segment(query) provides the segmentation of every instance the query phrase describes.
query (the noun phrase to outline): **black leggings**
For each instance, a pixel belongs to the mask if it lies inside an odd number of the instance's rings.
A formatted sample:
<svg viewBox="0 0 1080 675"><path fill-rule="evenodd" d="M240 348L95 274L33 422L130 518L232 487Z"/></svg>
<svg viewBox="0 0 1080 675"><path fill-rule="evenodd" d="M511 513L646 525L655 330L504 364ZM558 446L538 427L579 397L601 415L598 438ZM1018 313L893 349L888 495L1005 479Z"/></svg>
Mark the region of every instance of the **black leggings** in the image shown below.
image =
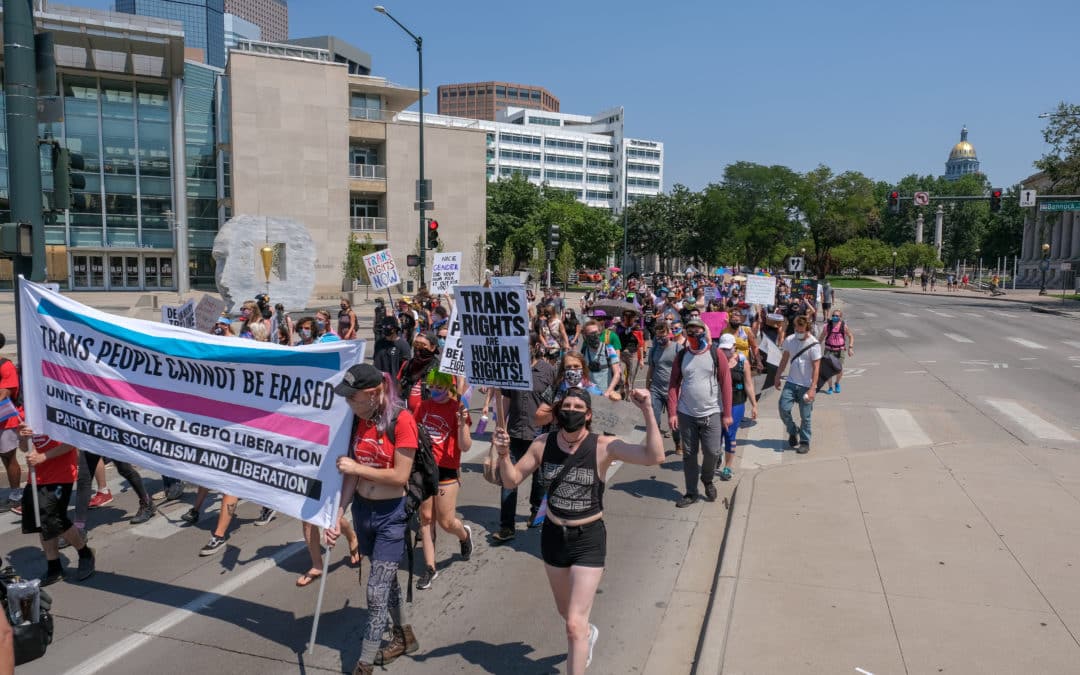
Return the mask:
<svg viewBox="0 0 1080 675"><path fill-rule="evenodd" d="M80 450L80 464L77 484L75 514L75 522L85 524L89 507L89 502L92 496L92 483L95 471L102 458L94 453ZM151 501L144 487L141 476L135 467L127 463L113 460L113 462L120 474L127 480L138 497L141 505L148 505Z"/></svg>

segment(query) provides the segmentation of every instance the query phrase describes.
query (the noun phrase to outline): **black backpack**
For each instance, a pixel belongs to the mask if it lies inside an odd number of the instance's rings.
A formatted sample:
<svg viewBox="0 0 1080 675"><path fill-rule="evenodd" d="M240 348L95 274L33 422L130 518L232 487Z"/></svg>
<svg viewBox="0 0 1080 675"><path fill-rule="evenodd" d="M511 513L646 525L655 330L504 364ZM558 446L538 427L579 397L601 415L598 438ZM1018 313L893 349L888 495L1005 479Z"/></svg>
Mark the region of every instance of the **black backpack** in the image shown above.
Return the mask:
<svg viewBox="0 0 1080 675"><path fill-rule="evenodd" d="M45 591L40 589L40 613L38 621L33 623L24 621L17 625L12 622L12 614L8 607L7 584L22 580L10 566L0 570L0 607L4 612L9 623L12 623L14 646L15 665L20 665L39 658L45 654L48 646L53 641L54 623L51 613L52 597Z"/></svg>
<svg viewBox="0 0 1080 675"><path fill-rule="evenodd" d="M417 430L418 446L415 453L411 471L405 490L405 506L407 527L413 533L412 537L406 536L406 550L408 561L409 575L407 591L407 601L412 602L414 551L419 534L419 518L418 514L421 503L434 496L438 491L438 470L433 451L433 442L425 427L417 420ZM396 446L394 432L401 408L393 416L386 431L387 438Z"/></svg>

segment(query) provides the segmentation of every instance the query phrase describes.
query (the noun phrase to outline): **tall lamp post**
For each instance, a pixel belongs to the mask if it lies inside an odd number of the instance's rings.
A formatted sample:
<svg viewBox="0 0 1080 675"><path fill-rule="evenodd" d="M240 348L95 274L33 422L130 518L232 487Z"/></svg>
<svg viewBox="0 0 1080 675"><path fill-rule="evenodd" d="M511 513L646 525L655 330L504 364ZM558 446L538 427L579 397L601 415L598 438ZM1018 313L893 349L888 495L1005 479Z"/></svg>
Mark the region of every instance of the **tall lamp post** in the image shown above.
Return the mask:
<svg viewBox="0 0 1080 675"><path fill-rule="evenodd" d="M424 119L423 64L422 53L423 39L412 32L388 12L384 6L376 5L373 10L386 16L404 31L415 42L418 55L419 137L419 185L417 198L419 202L419 239L418 243L419 263L419 285L424 287L425 279L426 255L425 250L426 238L425 215L425 203L430 199L431 195L427 193L425 180L424 165Z"/></svg>
<svg viewBox="0 0 1080 675"><path fill-rule="evenodd" d="M1039 295L1046 295L1046 280L1047 272L1049 268L1050 252L1051 247L1049 243L1045 243L1041 245L1042 257L1039 266L1041 273L1041 277Z"/></svg>
<svg viewBox="0 0 1080 675"><path fill-rule="evenodd" d="M982 267L982 262L979 248L975 248L975 253L977 261L977 277L976 286L981 283Z"/></svg>
<svg viewBox="0 0 1080 675"><path fill-rule="evenodd" d="M892 253L893 260L892 271L892 277L890 281L890 285L895 285L896 271L897 252L895 249Z"/></svg>

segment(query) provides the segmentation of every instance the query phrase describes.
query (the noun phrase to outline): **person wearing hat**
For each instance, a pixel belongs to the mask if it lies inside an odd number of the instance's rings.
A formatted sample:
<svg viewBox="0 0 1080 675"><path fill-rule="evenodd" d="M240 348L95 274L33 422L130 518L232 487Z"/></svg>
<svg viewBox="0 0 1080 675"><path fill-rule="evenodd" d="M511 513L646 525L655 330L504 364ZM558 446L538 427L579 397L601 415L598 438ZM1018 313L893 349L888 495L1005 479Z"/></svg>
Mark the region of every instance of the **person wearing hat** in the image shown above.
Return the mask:
<svg viewBox="0 0 1080 675"><path fill-rule="evenodd" d="M719 477L723 482L732 478L732 466L736 451L736 438L748 402L751 409L750 418L756 420L758 413L752 370L748 358L737 350L735 335L726 332L719 339L718 349L728 360L732 391L732 424L726 427L724 435L724 466Z"/></svg>
<svg viewBox="0 0 1080 675"><path fill-rule="evenodd" d="M412 358L412 349L409 344L401 335L398 320L393 316L386 316L381 320L380 335L374 346L373 353L373 363L378 370L396 377L402 363Z"/></svg>
<svg viewBox="0 0 1080 675"><path fill-rule="evenodd" d="M418 322L419 316L416 311L411 308L411 298L408 296L402 296L398 301L397 318L401 336L411 345L413 340Z"/></svg>
<svg viewBox="0 0 1080 675"><path fill-rule="evenodd" d="M679 433L683 446L683 465L686 494L675 503L678 508L688 507L699 500L698 479L703 483L706 501L715 501L717 493L713 480L723 447L725 430L732 425L732 384L728 359L711 346L705 324L699 319L693 319L685 323L686 347L678 353L673 364L668 393L668 410L670 427ZM703 456L700 468L698 461L699 448Z"/></svg>
<svg viewBox="0 0 1080 675"><path fill-rule="evenodd" d="M664 458L663 442L645 390L634 390L628 397L640 411L646 429L644 443L631 444L616 436L600 435L591 431L592 397L586 390L572 386L555 407L556 431L538 436L516 463L511 456L511 439L505 428L496 428L492 441L498 456L497 474L504 488L515 488L540 468L539 477L546 492L546 513L541 532L541 553L556 606L565 623L568 650L566 672L570 675L583 675L590 662L599 631L589 620L606 561L607 535L603 519L604 478L615 460L649 467L660 464Z"/></svg>
<svg viewBox="0 0 1080 675"><path fill-rule="evenodd" d="M375 665L384 665L402 655L416 651L419 646L411 625L407 623L398 575L398 566L404 549L407 530L405 489L419 442L417 423L411 412L400 407L400 398L394 378L364 362L350 367L334 389L334 394L345 399L352 413L354 430L349 452L337 460L337 467L343 478L341 495L333 526L325 530L327 546L333 547L341 533L340 521L351 508L360 553L371 565L367 586L367 623L362 638L360 655L353 674L372 675ZM382 637L389 624L392 640L383 648Z"/></svg>
<svg viewBox="0 0 1080 675"><path fill-rule="evenodd" d="M230 329L232 322L230 318L222 314L217 320L211 330L211 333L217 336L222 336L231 335Z"/></svg>

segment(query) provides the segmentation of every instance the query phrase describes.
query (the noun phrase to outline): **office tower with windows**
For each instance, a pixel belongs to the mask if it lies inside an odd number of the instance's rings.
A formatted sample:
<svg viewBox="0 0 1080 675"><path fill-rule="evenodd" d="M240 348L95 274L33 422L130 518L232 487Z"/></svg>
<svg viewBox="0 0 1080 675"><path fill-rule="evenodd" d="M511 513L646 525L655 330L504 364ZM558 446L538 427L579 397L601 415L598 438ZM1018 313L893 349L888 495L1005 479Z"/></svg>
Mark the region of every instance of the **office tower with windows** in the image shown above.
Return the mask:
<svg viewBox="0 0 1080 675"><path fill-rule="evenodd" d="M279 43L288 39L288 7L287 0L225 0L224 11L259 26L263 41Z"/></svg>
<svg viewBox="0 0 1080 675"><path fill-rule="evenodd" d="M202 50L205 62L216 67L224 67L226 57L224 35L224 0L116 0L116 8L118 12L173 20L183 23L185 47Z"/></svg>
<svg viewBox="0 0 1080 675"><path fill-rule="evenodd" d="M498 114L510 107L528 108L550 112L558 112L560 108L559 99L542 87L503 82L488 81L480 82L439 85L437 92L437 111L441 115L496 121Z"/></svg>

